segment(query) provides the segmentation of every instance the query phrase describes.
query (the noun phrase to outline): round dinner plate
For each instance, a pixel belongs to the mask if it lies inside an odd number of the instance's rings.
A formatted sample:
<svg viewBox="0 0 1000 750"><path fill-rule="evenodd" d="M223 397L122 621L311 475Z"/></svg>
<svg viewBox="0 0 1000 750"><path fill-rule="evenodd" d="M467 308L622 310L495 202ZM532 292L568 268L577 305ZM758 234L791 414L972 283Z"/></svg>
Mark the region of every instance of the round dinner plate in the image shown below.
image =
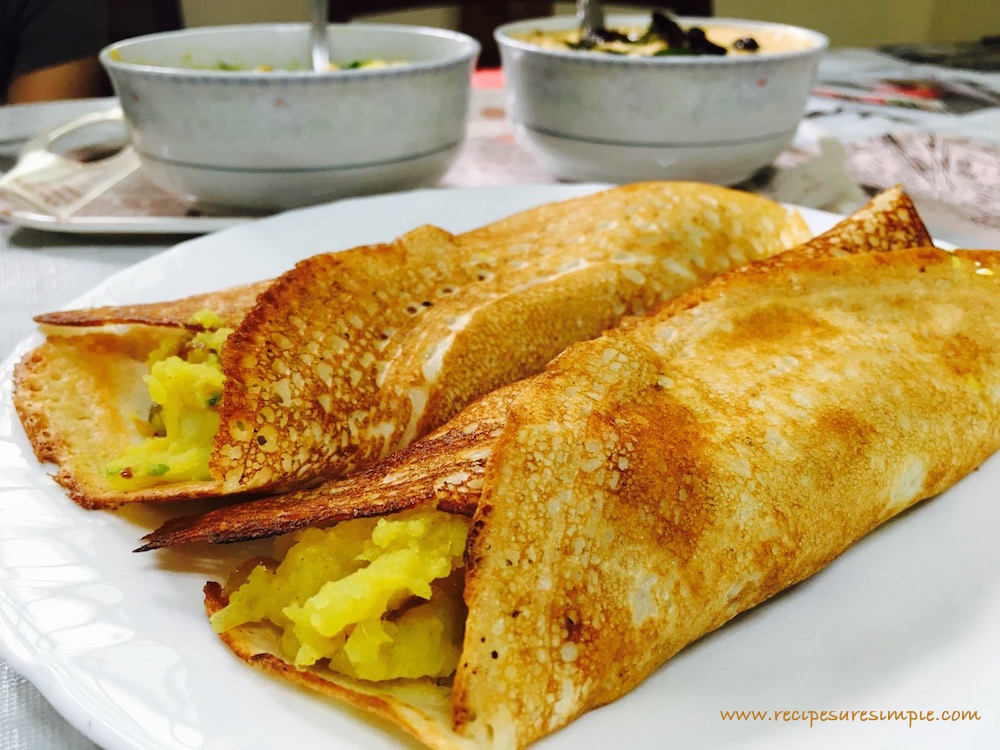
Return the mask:
<svg viewBox="0 0 1000 750"><path fill-rule="evenodd" d="M996 747L1000 741L1000 543L1000 504L996 500L1000 461L996 455L954 488L879 528L814 577L738 618L680 653L622 700L588 713L536 746L547 749L633 748ZM231 655L208 626L200 592L205 580L222 578L235 562L257 553L241 545L134 554L140 536L168 515L191 510L191 505L90 513L73 504L34 458L11 402L12 370L17 359L42 339L39 334L23 341L0 367L0 655L35 684L60 713L105 750L209 748L382 749L415 743L378 721L250 669ZM72 303L73 307L167 299L274 276L313 253L390 239L424 222L460 232L538 204L594 192L598 185L553 185L531 187L429 190L345 201L292 212L189 241L119 273ZM836 215L801 209L813 230L822 231L836 222ZM978 719L925 721L919 717L955 710L978 712ZM763 718L724 716L730 711L764 711Z"/></svg>

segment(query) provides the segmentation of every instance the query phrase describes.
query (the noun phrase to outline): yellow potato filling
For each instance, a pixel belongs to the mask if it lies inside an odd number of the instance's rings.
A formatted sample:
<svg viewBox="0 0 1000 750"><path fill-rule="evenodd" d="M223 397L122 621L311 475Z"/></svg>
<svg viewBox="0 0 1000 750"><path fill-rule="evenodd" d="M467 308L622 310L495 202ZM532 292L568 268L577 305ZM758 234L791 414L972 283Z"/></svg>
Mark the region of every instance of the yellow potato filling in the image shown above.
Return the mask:
<svg viewBox="0 0 1000 750"><path fill-rule="evenodd" d="M308 529L293 535L294 542L276 568L263 563L254 566L243 583L229 593L229 604L210 619L217 633L251 622L268 621L282 630L282 657L301 668L325 659L331 669L350 676L371 681L424 677L446 677L455 671L460 654L466 614L462 597L464 551L470 520L436 510L416 509L378 518L348 520L328 529Z"/></svg>
<svg viewBox="0 0 1000 750"><path fill-rule="evenodd" d="M223 343L233 329L222 327L219 317L207 310L194 315L191 321L209 329L187 338L170 338L147 358L150 373L144 377L153 405L147 417L132 417L138 432L144 439L128 448L105 469L113 489L132 490L170 482L210 479L209 460L220 421L218 406L221 401L224 378L221 367L220 351Z"/></svg>

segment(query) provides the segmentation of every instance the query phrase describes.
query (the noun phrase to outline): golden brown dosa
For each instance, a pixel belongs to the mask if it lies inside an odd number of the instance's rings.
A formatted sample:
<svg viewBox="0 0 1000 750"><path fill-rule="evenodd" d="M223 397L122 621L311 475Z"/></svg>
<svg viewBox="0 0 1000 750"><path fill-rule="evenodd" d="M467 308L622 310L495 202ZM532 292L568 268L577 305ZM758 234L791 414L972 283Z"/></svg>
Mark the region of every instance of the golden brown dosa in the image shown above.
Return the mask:
<svg viewBox="0 0 1000 750"><path fill-rule="evenodd" d="M298 672L281 662L276 637L261 625L232 629L223 638L246 661L375 712L435 748L522 747L631 689L684 646L833 561L848 545L904 509L953 485L1000 446L1000 252L915 249L769 264L760 272L735 272L673 302L656 315L568 349L540 375L518 385L488 459L468 544L465 599L469 609L463 651L447 705L444 687L425 682L360 685L321 669ZM205 604L211 613L225 602L219 587L208 585Z"/></svg>
<svg viewBox="0 0 1000 750"><path fill-rule="evenodd" d="M354 470L411 442L446 421L474 399L502 385L537 372L569 343L595 336L627 314L639 314L735 265L773 255L808 238L808 230L799 215L763 198L718 187L688 183L642 183L533 209L457 237L435 227L421 227L388 244L314 256L274 281L168 304L59 313L40 317L47 326L62 326L22 361L15 374L15 403L38 457L59 464L57 478L77 501L91 508L123 503L294 489ZM182 335L176 328L194 327L186 316L200 307L217 308L235 328L222 349L222 368L226 378L219 408L221 422L210 457L211 478L124 491L111 488L105 469L138 434L125 429L142 393L128 386L160 336ZM129 322L151 324L108 335L100 326ZM75 336L57 335L73 325ZM99 333L79 335L90 325Z"/></svg>
<svg viewBox="0 0 1000 750"><path fill-rule="evenodd" d="M343 480L329 482L315 488L220 508L201 515L172 519L145 538L141 551L194 541L233 542L285 533L309 525L334 522L364 515L376 515L431 501L443 508L471 515L476 505L486 458L516 390L505 389L467 409L429 438L395 454L391 461L380 462ZM742 268L748 273L761 273L791 262L856 253L889 251L928 242L926 231L905 195L897 189L877 195L871 202L824 233L787 252ZM625 318L623 328L642 323L643 318ZM685 305L698 300L697 294L687 294ZM703 290L711 294L711 284Z"/></svg>

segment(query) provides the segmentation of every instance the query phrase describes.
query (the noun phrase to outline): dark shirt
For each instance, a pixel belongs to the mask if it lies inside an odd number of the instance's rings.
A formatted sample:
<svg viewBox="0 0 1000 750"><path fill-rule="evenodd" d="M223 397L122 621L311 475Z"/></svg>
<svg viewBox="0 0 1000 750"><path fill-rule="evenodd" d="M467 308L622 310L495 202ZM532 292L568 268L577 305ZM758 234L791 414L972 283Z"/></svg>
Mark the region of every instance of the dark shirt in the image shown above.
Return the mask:
<svg viewBox="0 0 1000 750"><path fill-rule="evenodd" d="M0 100L4 99L11 79L16 76L43 68L93 56L103 47L107 39L107 0L0 0Z"/></svg>

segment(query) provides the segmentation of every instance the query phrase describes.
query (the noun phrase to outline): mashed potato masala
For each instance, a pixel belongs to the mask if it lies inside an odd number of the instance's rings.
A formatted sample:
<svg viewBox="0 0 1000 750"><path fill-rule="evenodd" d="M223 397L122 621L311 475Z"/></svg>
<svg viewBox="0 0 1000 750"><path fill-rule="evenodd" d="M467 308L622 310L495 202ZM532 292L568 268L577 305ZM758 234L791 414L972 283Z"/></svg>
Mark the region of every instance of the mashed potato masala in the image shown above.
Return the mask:
<svg viewBox="0 0 1000 750"><path fill-rule="evenodd" d="M267 621L281 629L283 657L300 668L325 659L331 669L350 676L370 681L425 677L446 677L454 672L460 655L466 613L462 593L464 579L463 556L470 523L467 518L431 509L414 509L385 517L347 520L329 529L308 529L293 535L293 543L278 565L258 563L240 586L230 585L229 604L211 618L212 627L220 633L246 623Z"/></svg>
<svg viewBox="0 0 1000 750"><path fill-rule="evenodd" d="M191 320L207 329L187 338L170 338L147 358L150 373L144 377L153 405L146 417L133 416L133 421L141 441L129 447L121 456L106 467L106 474L112 486L120 490L138 489L170 482L210 479L209 460L220 421L218 410L224 382L220 354L223 343L232 330L221 326L218 317L209 311L200 311Z"/></svg>

